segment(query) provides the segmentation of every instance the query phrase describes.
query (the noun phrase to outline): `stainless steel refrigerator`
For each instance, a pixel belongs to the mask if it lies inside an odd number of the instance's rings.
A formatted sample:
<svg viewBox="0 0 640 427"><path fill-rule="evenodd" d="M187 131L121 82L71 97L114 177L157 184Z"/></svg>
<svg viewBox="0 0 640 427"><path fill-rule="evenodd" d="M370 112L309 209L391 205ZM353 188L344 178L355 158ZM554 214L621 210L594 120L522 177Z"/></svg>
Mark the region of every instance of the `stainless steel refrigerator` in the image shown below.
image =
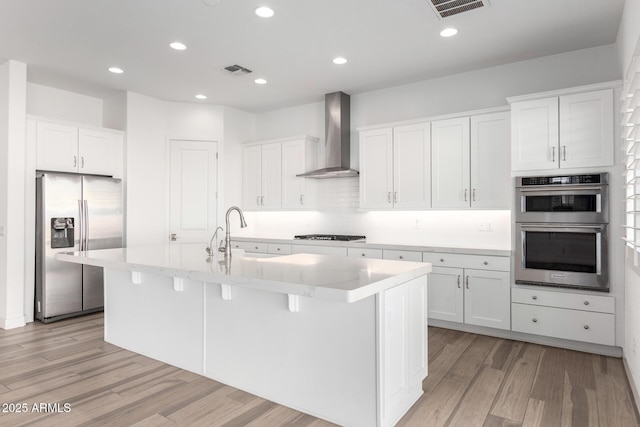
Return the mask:
<svg viewBox="0 0 640 427"><path fill-rule="evenodd" d="M41 173L36 180L36 259L35 308L36 318L44 322L49 322L73 316L102 310L104 304L103 279L102 268L58 261L55 257L57 253L122 247L123 239L123 213L121 180L97 176L49 173Z"/></svg>

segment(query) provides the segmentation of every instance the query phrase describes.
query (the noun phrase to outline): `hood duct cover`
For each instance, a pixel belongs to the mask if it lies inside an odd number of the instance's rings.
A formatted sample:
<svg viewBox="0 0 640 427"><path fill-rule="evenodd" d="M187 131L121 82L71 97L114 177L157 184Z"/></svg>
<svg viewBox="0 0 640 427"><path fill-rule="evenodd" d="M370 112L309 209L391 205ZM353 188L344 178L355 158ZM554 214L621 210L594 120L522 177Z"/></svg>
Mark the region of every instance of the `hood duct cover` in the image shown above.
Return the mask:
<svg viewBox="0 0 640 427"><path fill-rule="evenodd" d="M326 139L325 148L325 168L297 175L298 177L319 178L355 177L359 176L359 172L350 168L350 96L342 92L335 92L325 95L325 135Z"/></svg>

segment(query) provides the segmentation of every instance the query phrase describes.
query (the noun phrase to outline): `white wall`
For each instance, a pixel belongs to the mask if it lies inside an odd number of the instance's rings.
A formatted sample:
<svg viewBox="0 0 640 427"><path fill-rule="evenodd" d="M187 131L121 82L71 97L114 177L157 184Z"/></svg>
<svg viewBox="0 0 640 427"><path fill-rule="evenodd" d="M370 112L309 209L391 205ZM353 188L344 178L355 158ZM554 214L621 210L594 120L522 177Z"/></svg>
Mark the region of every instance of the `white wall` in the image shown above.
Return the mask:
<svg viewBox="0 0 640 427"><path fill-rule="evenodd" d="M25 209L25 168L26 154L25 149L26 91L26 64L10 60L0 66L0 227L4 228L0 236L0 328L7 329L25 325L24 309L24 273Z"/></svg>
<svg viewBox="0 0 640 427"><path fill-rule="evenodd" d="M28 114L74 122L87 125L99 126L103 126L103 103L102 99L37 84L28 82L27 85L27 112Z"/></svg>
<svg viewBox="0 0 640 427"><path fill-rule="evenodd" d="M636 342L640 341L640 292L640 269L636 266L632 255L629 250L630 257L626 257L625 262L625 332L623 354L629 374L629 380L633 390L636 403L640 407L640 396L637 392L640 388L640 353L636 351ZM619 59L618 63L621 74L625 75L633 57L637 53L637 46L639 46L640 28L640 2L635 0L626 0L625 7L618 35L617 44Z"/></svg>
<svg viewBox="0 0 640 427"><path fill-rule="evenodd" d="M223 137L223 107L204 104L192 104L168 102L134 93L128 92L126 103L126 197L127 213L126 234L128 246L155 244L165 244L168 240L168 219L167 144L170 139L189 139L221 142Z"/></svg>

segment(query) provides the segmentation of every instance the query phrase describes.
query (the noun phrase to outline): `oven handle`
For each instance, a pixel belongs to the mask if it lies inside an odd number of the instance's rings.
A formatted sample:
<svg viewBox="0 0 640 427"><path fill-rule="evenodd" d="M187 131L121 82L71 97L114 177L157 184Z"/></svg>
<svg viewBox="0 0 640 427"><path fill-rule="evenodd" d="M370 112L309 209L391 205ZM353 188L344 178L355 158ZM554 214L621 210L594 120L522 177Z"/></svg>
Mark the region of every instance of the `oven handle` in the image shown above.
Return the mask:
<svg viewBox="0 0 640 427"><path fill-rule="evenodd" d="M541 193L561 191L601 191L603 187L596 187L598 186L591 187L569 186L565 186L563 187L557 187L531 188L521 187L517 189L521 192L537 192Z"/></svg>
<svg viewBox="0 0 640 427"><path fill-rule="evenodd" d="M573 228L582 229L603 230L605 227L605 225L593 225L571 224L565 224L557 223L559 224L549 223L529 223L525 224L520 224L521 229L569 229Z"/></svg>

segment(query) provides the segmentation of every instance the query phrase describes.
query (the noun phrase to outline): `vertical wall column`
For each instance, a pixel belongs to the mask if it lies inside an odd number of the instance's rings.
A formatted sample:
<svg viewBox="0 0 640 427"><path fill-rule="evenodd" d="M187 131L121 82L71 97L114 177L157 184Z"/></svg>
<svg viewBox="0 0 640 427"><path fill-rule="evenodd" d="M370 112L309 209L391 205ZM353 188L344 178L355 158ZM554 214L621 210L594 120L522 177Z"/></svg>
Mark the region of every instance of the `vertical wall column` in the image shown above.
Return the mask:
<svg viewBox="0 0 640 427"><path fill-rule="evenodd" d="M26 64L10 60L0 65L0 328L5 329L20 327L25 325L24 309L25 265L24 247L25 235L25 189L26 137L25 133L26 123Z"/></svg>

